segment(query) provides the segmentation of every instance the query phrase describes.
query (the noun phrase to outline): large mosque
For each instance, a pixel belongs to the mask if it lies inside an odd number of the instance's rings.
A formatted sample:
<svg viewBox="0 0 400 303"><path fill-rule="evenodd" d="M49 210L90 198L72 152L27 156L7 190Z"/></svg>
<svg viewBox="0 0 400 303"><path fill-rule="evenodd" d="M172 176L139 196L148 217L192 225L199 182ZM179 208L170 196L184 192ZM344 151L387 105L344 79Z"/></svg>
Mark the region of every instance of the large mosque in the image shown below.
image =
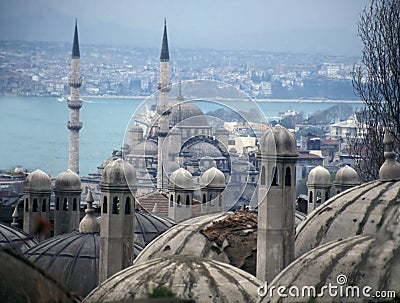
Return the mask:
<svg viewBox="0 0 400 303"><path fill-rule="evenodd" d="M168 76L168 44L165 24L161 57L159 117L155 129L149 129L145 137L138 125L133 126L131 140L138 140L126 149L126 156L118 157L105 163L99 185L101 192L99 214L93 207L94 200L90 189L87 193L85 214L82 220L80 213L82 182L77 172L76 157L73 166L58 175L53 186L49 175L39 170L29 173L24 186L23 217L22 231L17 227L18 207L14 213L12 226L0 224L0 232L6 240L0 243L5 249L0 252L1 265L0 300L6 302L116 302L148 299L160 290L174 302L307 302L312 299L318 302L356 302L375 301L378 290L400 292L400 243L399 239L400 165L396 159L393 140L389 131L384 132L385 161L380 170L380 179L360 185L357 174L349 167L341 168L332 184L324 167L318 166L310 172L307 183L308 189L307 216L305 220L295 212L297 146L293 134L280 125L267 129L260 138L257 155L259 175L257 187L257 205L254 212L244 211L234 212L226 211L225 193L229 177L226 173L228 159L219 166L214 163L197 171L189 170L195 166L178 165L168 176L163 159L179 158L180 150L162 153L168 144L159 143L174 129L178 140L186 142L194 135L196 140L209 138L212 130L204 122L199 133L197 128L174 127L176 117L168 102L169 83ZM139 169L148 169L147 158L135 158L133 149L143 143L143 149L150 142L157 167L153 181L157 184L157 195L164 197L168 218L141 209L138 192L141 186ZM338 288L351 287L352 291L333 294L323 290L330 284ZM53 238L45 228L52 213L54 217ZM54 210L50 205L52 191L55 196ZM76 50L74 37L73 60L78 60ZM78 93L74 83L71 87L71 95ZM196 181L200 198L195 200ZM213 138L222 146L224 141ZM76 143L76 133L70 143ZM80 65L74 61L73 69ZM301 291L306 286L308 293Z"/></svg>

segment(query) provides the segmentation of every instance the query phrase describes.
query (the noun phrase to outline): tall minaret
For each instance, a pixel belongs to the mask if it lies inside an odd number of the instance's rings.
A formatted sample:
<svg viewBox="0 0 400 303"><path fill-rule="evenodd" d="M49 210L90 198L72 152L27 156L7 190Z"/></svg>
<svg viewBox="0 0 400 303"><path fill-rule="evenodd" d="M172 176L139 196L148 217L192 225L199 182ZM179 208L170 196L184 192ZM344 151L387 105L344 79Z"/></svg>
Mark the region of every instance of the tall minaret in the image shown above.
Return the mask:
<svg viewBox="0 0 400 303"><path fill-rule="evenodd" d="M79 174L79 132L82 127L82 122L79 121L79 111L82 106L82 101L79 96L79 89L82 84L82 80L80 76L80 56L78 36L77 22L76 20L72 52L71 69L71 75L69 79L69 84L71 88L71 92L70 97L67 102L68 106L70 109L70 119L67 123L67 127L69 130L70 135L69 138L69 160L68 167L75 173Z"/></svg>
<svg viewBox="0 0 400 303"><path fill-rule="evenodd" d="M169 93L171 89L171 84L169 81L169 55L167 33L166 19L165 18L161 53L160 56L160 82L158 83L159 97L159 102L157 110L158 114L160 115L158 121L159 130L158 131L158 156L157 179L157 189L166 189L168 185L167 179L164 171L163 166L164 159L168 161L167 149L168 145L166 140L165 140L169 130L169 116L170 110L168 109L168 105Z"/></svg>

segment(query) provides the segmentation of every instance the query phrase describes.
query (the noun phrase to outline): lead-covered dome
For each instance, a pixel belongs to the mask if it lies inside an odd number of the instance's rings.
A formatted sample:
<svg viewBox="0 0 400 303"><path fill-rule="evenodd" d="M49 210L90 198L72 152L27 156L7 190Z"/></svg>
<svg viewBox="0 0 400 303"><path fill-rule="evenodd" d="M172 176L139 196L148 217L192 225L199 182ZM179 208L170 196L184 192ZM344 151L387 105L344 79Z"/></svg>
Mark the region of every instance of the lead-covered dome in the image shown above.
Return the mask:
<svg viewBox="0 0 400 303"><path fill-rule="evenodd" d="M67 171L62 172L56 177L55 182L55 190L74 191L80 191L82 188L81 180L78 174L69 169L65 170Z"/></svg>
<svg viewBox="0 0 400 303"><path fill-rule="evenodd" d="M24 191L48 192L51 191L51 180L49 176L41 170L38 169L28 175L25 181L24 186Z"/></svg>
<svg viewBox="0 0 400 303"><path fill-rule="evenodd" d="M103 283L85 298L84 302L113 302L130 301L138 299L147 299L152 292L158 287L166 288L172 292L177 297L181 299L192 300L199 303L204 302L224 302L228 303L237 302L259 302L260 298L257 291L263 282L251 275L230 265L193 256L181 255L160 258L143 263L134 265L114 275Z"/></svg>
<svg viewBox="0 0 400 303"><path fill-rule="evenodd" d="M297 149L296 140L293 134L288 130L284 127L280 125L278 125L269 128L266 132L264 132L260 139L260 145L261 155L271 156L296 157L298 156Z"/></svg>
<svg viewBox="0 0 400 303"><path fill-rule="evenodd" d="M3 249L7 248L13 250L18 253L23 253L27 250L37 245L38 242L30 235L19 228L13 227L7 224L0 222L0 247Z"/></svg>
<svg viewBox="0 0 400 303"><path fill-rule="evenodd" d="M218 188L218 189L227 187L226 186L225 181L225 175L218 169L214 167L211 167L202 174L200 178L200 185L203 189L203 187L212 188Z"/></svg>
<svg viewBox="0 0 400 303"><path fill-rule="evenodd" d="M309 174L308 177L307 181L307 185L322 186L330 185L331 183L330 178L330 174L328 170L322 166L319 165L312 169Z"/></svg>
<svg viewBox="0 0 400 303"><path fill-rule="evenodd" d="M193 181L193 177L191 173L187 170L183 168L179 168L170 175L169 182L169 188L173 190L174 189L180 189L193 190L194 188Z"/></svg>
<svg viewBox="0 0 400 303"><path fill-rule="evenodd" d="M101 181L100 186L104 185L121 186L132 186L137 184L136 176L136 172L133 166L126 161L120 158L119 158L107 164L103 172Z"/></svg>
<svg viewBox="0 0 400 303"><path fill-rule="evenodd" d="M348 165L346 165L337 171L334 183L334 185L339 185L343 186L344 185L351 186L355 186L360 184L360 182L359 177L357 173L353 168Z"/></svg>

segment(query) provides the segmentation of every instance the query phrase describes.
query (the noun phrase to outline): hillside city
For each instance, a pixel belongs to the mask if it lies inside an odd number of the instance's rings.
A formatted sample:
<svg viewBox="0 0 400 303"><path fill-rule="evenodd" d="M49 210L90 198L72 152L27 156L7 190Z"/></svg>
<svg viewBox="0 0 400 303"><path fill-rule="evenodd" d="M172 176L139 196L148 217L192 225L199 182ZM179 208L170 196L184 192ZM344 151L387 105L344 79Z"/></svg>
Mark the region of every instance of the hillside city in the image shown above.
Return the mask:
<svg viewBox="0 0 400 303"><path fill-rule="evenodd" d="M201 49L184 50L180 49L171 49L171 82L197 79L221 81L239 88L255 99L309 99L356 100L351 83L351 71L358 58L312 54L276 53L261 51L240 51ZM70 43L55 42L0 41L0 95L65 97L69 94L68 77L70 70ZM81 48L81 73L84 83L81 89L81 95L106 97L119 96L146 96L156 91L159 71L158 63L159 49L123 47L115 47L103 45L87 45L83 44Z"/></svg>

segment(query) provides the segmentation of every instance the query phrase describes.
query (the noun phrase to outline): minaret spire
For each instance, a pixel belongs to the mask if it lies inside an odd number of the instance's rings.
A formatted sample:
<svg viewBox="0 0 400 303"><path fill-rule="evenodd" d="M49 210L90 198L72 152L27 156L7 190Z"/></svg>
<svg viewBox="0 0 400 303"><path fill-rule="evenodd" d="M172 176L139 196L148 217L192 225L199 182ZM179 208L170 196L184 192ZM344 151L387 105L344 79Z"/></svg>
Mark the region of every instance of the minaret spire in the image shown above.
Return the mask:
<svg viewBox="0 0 400 303"><path fill-rule="evenodd" d="M71 60L71 74L69 78L70 92L71 90L70 96L67 102L68 106L70 109L70 119L67 123L67 127L69 130L69 160L68 167L75 173L79 174L79 132L82 127L82 122L79 121L79 111L82 106L82 102L79 95L79 89L82 84L82 80L80 76L80 56L78 34L77 23L76 19L75 26L73 44Z"/></svg>
<svg viewBox="0 0 400 303"><path fill-rule="evenodd" d="M162 47L160 57L161 62L168 62L169 60L169 56L168 41L167 32L166 17L164 20L164 30L163 34Z"/></svg>

